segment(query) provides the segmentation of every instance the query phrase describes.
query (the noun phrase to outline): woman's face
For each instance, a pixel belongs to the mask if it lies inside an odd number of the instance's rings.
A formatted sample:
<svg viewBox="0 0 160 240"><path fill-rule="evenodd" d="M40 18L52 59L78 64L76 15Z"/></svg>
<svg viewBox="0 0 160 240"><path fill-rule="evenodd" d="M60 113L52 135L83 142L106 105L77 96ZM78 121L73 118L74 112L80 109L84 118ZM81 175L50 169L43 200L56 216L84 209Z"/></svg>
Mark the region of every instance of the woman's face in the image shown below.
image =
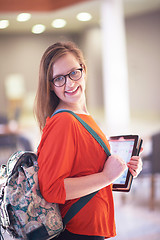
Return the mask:
<svg viewBox="0 0 160 240"><path fill-rule="evenodd" d="M51 91L52 89L60 100L60 103L66 106L69 105L73 104L75 105L80 103L83 98L84 100L85 94L85 73L83 69L82 73L82 77L79 80L75 81L71 80L68 75L67 77L66 75L66 82L63 86L59 87L55 86L52 82L51 85ZM80 65L79 63L73 54L69 53L61 57L54 63L53 68L53 78L57 77L58 76L62 76L68 74L73 71L82 67Z"/></svg>

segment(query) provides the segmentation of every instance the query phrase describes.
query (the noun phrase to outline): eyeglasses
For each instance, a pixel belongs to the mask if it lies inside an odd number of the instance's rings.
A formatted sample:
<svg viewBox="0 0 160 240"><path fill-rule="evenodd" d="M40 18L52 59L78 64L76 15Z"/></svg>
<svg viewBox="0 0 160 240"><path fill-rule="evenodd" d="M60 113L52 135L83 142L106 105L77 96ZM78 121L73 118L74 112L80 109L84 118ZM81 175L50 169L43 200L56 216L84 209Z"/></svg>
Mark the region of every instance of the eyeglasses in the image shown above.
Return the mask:
<svg viewBox="0 0 160 240"><path fill-rule="evenodd" d="M65 75L61 75L56 77L51 80L52 83L57 87L61 87L66 84L66 77L68 76L71 80L76 81L78 81L82 76L82 72L83 68L79 68L79 69L72 70L71 72Z"/></svg>

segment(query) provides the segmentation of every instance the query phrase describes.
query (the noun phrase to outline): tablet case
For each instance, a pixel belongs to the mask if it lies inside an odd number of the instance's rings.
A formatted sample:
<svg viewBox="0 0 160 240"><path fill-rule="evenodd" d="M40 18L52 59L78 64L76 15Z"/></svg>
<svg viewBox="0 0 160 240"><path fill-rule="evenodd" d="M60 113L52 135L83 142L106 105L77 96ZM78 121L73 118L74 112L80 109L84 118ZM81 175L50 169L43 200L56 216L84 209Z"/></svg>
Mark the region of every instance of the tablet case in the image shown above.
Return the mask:
<svg viewBox="0 0 160 240"><path fill-rule="evenodd" d="M123 139L124 142L128 142L130 140L134 141L134 144L132 150L131 155L128 159L127 162L129 162L131 156L137 156L139 155L143 140L137 135L123 135L119 136L113 136L109 138L109 141L111 145L111 141L117 142L122 141L121 139ZM129 170L130 169L128 169L124 176L125 178L124 182L122 183L117 181L121 179L121 177L114 183L113 184L112 190L114 191L129 192L131 188L133 177ZM111 155L115 149L112 149L114 147L112 146L111 151ZM117 154L118 155L119 155L118 151ZM127 149L126 150L127 152ZM128 150L129 152L129 149Z"/></svg>

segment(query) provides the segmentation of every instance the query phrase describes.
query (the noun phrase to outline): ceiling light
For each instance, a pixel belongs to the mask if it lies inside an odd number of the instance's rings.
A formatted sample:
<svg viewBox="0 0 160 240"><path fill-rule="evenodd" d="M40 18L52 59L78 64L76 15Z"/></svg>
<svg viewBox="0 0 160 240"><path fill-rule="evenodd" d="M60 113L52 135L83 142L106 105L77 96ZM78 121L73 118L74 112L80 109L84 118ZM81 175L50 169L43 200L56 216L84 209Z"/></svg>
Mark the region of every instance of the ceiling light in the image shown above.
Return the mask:
<svg viewBox="0 0 160 240"><path fill-rule="evenodd" d="M80 21L88 21L92 19L92 15L90 13L84 12L80 12L82 13L77 14L76 18Z"/></svg>
<svg viewBox="0 0 160 240"><path fill-rule="evenodd" d="M31 17L31 14L29 13L22 13L17 16L17 21L22 22L28 21Z"/></svg>
<svg viewBox="0 0 160 240"><path fill-rule="evenodd" d="M4 29L8 27L9 25L9 21L7 20L0 20L0 29Z"/></svg>
<svg viewBox="0 0 160 240"><path fill-rule="evenodd" d="M32 27L32 33L37 34L39 34L45 31L46 28L45 25L39 24L35 25Z"/></svg>
<svg viewBox="0 0 160 240"><path fill-rule="evenodd" d="M56 19L52 22L51 26L52 24L52 27L57 28L62 28L66 25L66 21L63 19Z"/></svg>

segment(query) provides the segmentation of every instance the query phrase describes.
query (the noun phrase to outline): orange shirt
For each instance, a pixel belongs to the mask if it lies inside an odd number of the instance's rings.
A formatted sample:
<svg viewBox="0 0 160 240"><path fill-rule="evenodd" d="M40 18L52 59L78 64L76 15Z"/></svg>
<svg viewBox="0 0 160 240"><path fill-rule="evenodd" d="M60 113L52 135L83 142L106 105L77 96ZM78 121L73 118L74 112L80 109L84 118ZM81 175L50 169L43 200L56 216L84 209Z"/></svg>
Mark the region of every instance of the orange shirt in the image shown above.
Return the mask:
<svg viewBox="0 0 160 240"><path fill-rule="evenodd" d="M78 177L96 173L102 171L105 162L107 157L105 152L99 144L74 116L69 113L64 112L55 115L51 118L47 118L46 125L44 128L41 141L38 150L38 158L39 170L38 174L40 189L44 198L49 202L59 203L62 216L62 218L70 207L77 199L66 201L66 194L64 184L64 179L68 177ZM111 186L107 186L99 191L69 222L66 227L67 230L76 234L111 237L115 236L114 206ZM109 148L109 144L105 136L90 115L78 114L85 122L93 128L106 144Z"/></svg>

